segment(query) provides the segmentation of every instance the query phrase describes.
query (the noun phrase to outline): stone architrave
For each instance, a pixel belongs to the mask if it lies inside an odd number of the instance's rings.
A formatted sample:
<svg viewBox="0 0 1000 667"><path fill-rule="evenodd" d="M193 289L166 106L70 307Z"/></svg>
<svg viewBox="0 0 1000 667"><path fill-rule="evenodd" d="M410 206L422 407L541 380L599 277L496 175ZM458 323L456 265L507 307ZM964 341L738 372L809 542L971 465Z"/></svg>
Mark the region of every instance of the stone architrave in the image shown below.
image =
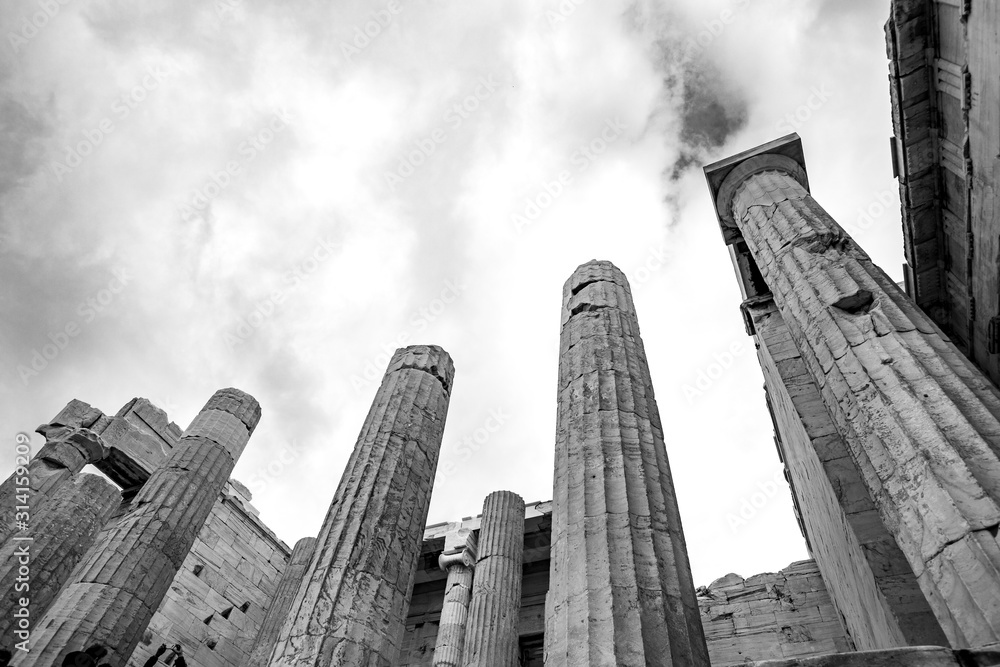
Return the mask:
<svg viewBox="0 0 1000 667"><path fill-rule="evenodd" d="M31 620L42 617L72 573L73 569L86 554L121 499L120 490L98 475L78 474L62 485L37 512L31 512L27 530L20 531L0 548L0 637L14 638L20 618L14 615L21 608L20 599L28 599ZM28 574L21 576L22 565Z"/></svg>
<svg viewBox="0 0 1000 667"><path fill-rule="evenodd" d="M295 545L288 563L282 575L247 661L247 667L265 667L296 594L315 551L316 539L311 537L301 538Z"/></svg>
<svg viewBox="0 0 1000 667"><path fill-rule="evenodd" d="M103 530L45 616L37 620L32 630L31 653L15 652L13 665L39 667L61 664L66 655L99 644L109 651L105 661L111 667L125 666L217 500L260 417L260 406L254 398L234 388L217 391L197 416L162 466L153 473L124 513Z"/></svg>
<svg viewBox="0 0 1000 667"><path fill-rule="evenodd" d="M953 647L975 647L1000 642L1000 457L1000 394L811 196L798 138L793 135L706 167L724 235L732 243L744 242L827 405L885 525L909 563L929 604Z"/></svg>
<svg viewBox="0 0 1000 667"><path fill-rule="evenodd" d="M550 587L546 600L545 661L547 665L691 666L708 667L709 660L659 415L629 286L623 274L609 262L592 261L579 267L564 285L560 352L550 577Z"/></svg>
<svg viewBox="0 0 1000 667"><path fill-rule="evenodd" d="M433 656L433 667L461 667L467 620L473 583L477 549L476 540L470 531L455 537L460 538L457 544L449 544L446 536L445 550L439 557L438 566L447 573L445 592Z"/></svg>
<svg viewBox="0 0 1000 667"><path fill-rule="evenodd" d="M19 505L27 506L29 514L37 515L43 507L63 486L71 481L88 464L96 463L104 457L106 450L100 437L90 429L51 425L42 425L36 430L46 436L46 442L26 466L30 490L24 504L16 498L25 495L17 490L27 488L22 484L17 484L26 476L14 473L0 485L0 544L4 543L18 530L15 518L15 508Z"/></svg>
<svg viewBox="0 0 1000 667"><path fill-rule="evenodd" d="M518 663L518 627L522 585L522 567L524 544L525 505L520 496L509 491L497 491L486 497L484 504L478 543L478 553L463 654L463 666L468 667L516 667Z"/></svg>
<svg viewBox="0 0 1000 667"><path fill-rule="evenodd" d="M454 366L447 352L436 346L412 346L395 351L383 378L318 537L317 550L268 663L273 667L318 667L345 666L389 667L395 663L404 631L410 592L414 580L454 375Z"/></svg>

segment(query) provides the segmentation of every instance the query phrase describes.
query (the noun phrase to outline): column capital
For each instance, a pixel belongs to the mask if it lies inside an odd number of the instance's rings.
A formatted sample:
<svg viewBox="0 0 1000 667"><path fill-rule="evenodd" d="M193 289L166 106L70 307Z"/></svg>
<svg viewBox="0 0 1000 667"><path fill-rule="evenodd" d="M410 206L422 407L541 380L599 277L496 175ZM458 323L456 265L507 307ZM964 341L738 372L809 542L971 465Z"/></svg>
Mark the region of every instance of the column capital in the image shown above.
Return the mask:
<svg viewBox="0 0 1000 667"><path fill-rule="evenodd" d="M717 162L707 165L704 169L715 205L717 217L727 246L737 242L743 237L732 215L732 201L740 186L752 175L765 171L778 171L789 174L809 192L809 186L801 140L797 134L793 133L773 141Z"/></svg>
<svg viewBox="0 0 1000 667"><path fill-rule="evenodd" d="M105 458L108 450L102 438L95 432L87 428L79 428L50 424L45 424L37 427L36 432L43 434L46 438L46 443L39 452L38 457L49 460L78 473L85 465L95 463Z"/></svg>
<svg viewBox="0 0 1000 667"><path fill-rule="evenodd" d="M448 571L451 567L462 566L471 569L475 567L477 556L477 542L473 533L470 532L465 543L443 552L439 556L438 563L441 570Z"/></svg>

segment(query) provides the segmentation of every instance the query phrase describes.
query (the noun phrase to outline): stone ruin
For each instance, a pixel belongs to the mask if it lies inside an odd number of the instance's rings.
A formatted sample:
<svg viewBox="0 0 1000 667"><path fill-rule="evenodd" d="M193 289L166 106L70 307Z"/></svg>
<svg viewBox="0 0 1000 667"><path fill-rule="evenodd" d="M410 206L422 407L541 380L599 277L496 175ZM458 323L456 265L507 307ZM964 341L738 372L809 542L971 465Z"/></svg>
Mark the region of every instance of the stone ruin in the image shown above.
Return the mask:
<svg viewBox="0 0 1000 667"><path fill-rule="evenodd" d="M894 129L893 158L900 184L907 261L904 288L889 279L811 195L801 143L793 134L705 167L720 227L744 297L740 310L764 373L767 402L800 527L813 559L746 579L731 574L699 589L693 583L656 401L628 281L611 263L594 261L579 266L563 287L553 498L529 504L507 490L488 494L480 516L426 527L425 523L456 369L446 351L433 345L399 349L389 363L321 530L289 548L260 521L245 487L229 476L262 415L256 399L234 388L217 391L184 432L146 399L136 398L112 416L75 399L39 429L46 444L0 486L1 634L17 666L49 667L95 645L107 649L101 665L141 667L161 643L180 643L191 667L469 666L742 665L849 667L865 665L943 667L1000 665L1000 314L987 309L1000 292L995 190L972 174L996 174L1000 161L991 142L1000 95L993 68L1000 11L984 2L893 0L887 31ZM15 509L27 496L32 506L29 526Z"/></svg>

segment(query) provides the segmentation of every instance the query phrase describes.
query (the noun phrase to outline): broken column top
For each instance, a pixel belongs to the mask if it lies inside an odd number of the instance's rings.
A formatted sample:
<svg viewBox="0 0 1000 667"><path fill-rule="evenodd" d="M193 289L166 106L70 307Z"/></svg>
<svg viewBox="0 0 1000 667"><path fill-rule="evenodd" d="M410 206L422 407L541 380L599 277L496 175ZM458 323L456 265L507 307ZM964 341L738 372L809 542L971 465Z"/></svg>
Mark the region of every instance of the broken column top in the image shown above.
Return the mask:
<svg viewBox="0 0 1000 667"><path fill-rule="evenodd" d="M623 272L610 262L601 260L592 260L579 266L565 283L563 289L562 326L566 324L572 317L582 312L611 308L629 313L634 319L635 311L629 284Z"/></svg>
<svg viewBox="0 0 1000 667"><path fill-rule="evenodd" d="M209 410L218 410L229 413L241 421L246 426L248 434L252 434L261 416L261 407L253 396L234 388L224 388L215 392L202 409L202 412Z"/></svg>
<svg viewBox="0 0 1000 667"><path fill-rule="evenodd" d="M436 377L442 385L446 394L450 395L455 373L454 364L449 354L440 346L432 345L412 345L396 350L387 368L385 376L404 369L410 369L426 372Z"/></svg>
<svg viewBox="0 0 1000 667"><path fill-rule="evenodd" d="M746 179L757 173L774 170L786 172L796 180L809 192L809 187L803 150L800 138L795 132L780 138L708 165L704 169L712 197L715 203L717 216L726 244L730 245L740 240L741 236L732 214L732 201L738 189Z"/></svg>

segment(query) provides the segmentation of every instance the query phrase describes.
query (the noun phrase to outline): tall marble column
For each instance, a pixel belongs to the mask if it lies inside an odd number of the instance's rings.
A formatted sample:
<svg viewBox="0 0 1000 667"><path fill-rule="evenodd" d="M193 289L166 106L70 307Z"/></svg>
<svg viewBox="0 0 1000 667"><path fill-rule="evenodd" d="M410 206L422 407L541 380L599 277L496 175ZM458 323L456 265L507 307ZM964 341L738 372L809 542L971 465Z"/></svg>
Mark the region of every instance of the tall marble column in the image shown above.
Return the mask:
<svg viewBox="0 0 1000 667"><path fill-rule="evenodd" d="M81 559L85 556L121 498L120 490L98 475L80 474L63 484L37 512L32 510L26 531L19 531L0 548L0 637L13 638L19 618L14 615L20 607L19 599L29 599L30 618L38 620L45 613ZM25 576L21 565L27 565Z"/></svg>
<svg viewBox="0 0 1000 667"><path fill-rule="evenodd" d="M389 364L318 536L317 551L282 629L270 662L271 667L393 666L400 647L434 479L455 370L450 355L438 346L412 346L397 350Z"/></svg>
<svg viewBox="0 0 1000 667"><path fill-rule="evenodd" d="M19 475L17 470L0 485L0 544L4 543L17 530L14 513L16 505L24 505L15 498L25 494L17 489L29 488L27 503L30 513L36 515L61 487L72 480L87 464L95 463L103 458L106 450L99 436L90 429L51 425L44 425L37 428L38 432L46 436L46 442L26 466L27 475ZM26 477L30 486L16 483Z"/></svg>
<svg viewBox="0 0 1000 667"><path fill-rule="evenodd" d="M1000 457L1000 394L872 261L810 195L798 137L790 136L706 168L726 239L745 246L764 281L860 472L884 523L908 561L934 613L953 647L979 646L1000 641Z"/></svg>
<svg viewBox="0 0 1000 667"><path fill-rule="evenodd" d="M463 659L464 667L516 667L518 663L518 630L521 601L524 537L525 505L520 496L508 491L497 491L486 497L484 504L478 543L478 555L469 612Z"/></svg>
<svg viewBox="0 0 1000 667"><path fill-rule="evenodd" d="M247 667L265 667L278 638L279 632L287 616L299 587L303 583L304 576L315 550L316 538L306 537L296 542L287 565L280 580L247 661Z"/></svg>
<svg viewBox="0 0 1000 667"><path fill-rule="evenodd" d="M622 272L609 262L591 261L577 268L563 288L550 578L546 607L545 663L552 666L601 665L639 666L708 665L708 654L656 403L629 286Z"/></svg>
<svg viewBox="0 0 1000 667"><path fill-rule="evenodd" d="M471 532L460 536L459 544L449 544L446 537L445 551L439 556L438 566L447 573L445 593L433 657L433 667L461 667L464 642L473 581L477 550L476 541Z"/></svg>
<svg viewBox="0 0 1000 667"><path fill-rule="evenodd" d="M14 665L42 667L60 663L67 654L100 643L110 652L105 660L111 667L125 666L207 518L260 417L260 407L254 398L236 389L222 389L210 399L165 461L150 477L122 516L104 529L46 615L33 626L30 654L15 652Z"/></svg>

